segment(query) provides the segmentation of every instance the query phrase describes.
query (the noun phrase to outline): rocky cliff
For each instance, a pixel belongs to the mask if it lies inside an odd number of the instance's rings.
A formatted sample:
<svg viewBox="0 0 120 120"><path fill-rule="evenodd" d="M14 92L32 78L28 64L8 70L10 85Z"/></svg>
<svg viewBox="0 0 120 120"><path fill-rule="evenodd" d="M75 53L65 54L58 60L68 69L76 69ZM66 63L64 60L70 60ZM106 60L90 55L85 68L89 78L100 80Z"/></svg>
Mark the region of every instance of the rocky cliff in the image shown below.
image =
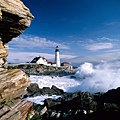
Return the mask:
<svg viewBox="0 0 120 120"><path fill-rule="evenodd" d="M19 36L26 28L30 26L31 20L32 22L33 17L28 8L19 0L0 0L0 120L23 120L27 118L32 111L32 103L27 101L22 100L23 97L26 93L25 89L29 84L29 79L27 75L25 73L18 69L8 70L7 67L7 62L6 58L8 55L8 42L12 40L15 37Z"/></svg>
<svg viewBox="0 0 120 120"><path fill-rule="evenodd" d="M30 26L31 21L33 18L33 17L28 8L19 0L0 0L0 63L2 68L7 61L4 59L7 57L8 53L8 42L12 40L15 37L19 36L26 28Z"/></svg>

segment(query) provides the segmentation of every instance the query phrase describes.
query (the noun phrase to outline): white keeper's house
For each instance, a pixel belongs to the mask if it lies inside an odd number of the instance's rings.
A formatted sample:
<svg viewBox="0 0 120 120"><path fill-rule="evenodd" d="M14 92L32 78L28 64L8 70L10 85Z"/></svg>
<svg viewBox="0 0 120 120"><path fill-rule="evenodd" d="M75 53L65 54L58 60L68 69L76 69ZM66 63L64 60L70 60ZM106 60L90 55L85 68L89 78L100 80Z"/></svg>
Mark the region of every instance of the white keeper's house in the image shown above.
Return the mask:
<svg viewBox="0 0 120 120"><path fill-rule="evenodd" d="M31 63L44 64L42 65L53 66L60 67L60 58L58 46L56 46L55 53L55 62L51 62L46 59L46 58L39 56L35 57L31 62Z"/></svg>

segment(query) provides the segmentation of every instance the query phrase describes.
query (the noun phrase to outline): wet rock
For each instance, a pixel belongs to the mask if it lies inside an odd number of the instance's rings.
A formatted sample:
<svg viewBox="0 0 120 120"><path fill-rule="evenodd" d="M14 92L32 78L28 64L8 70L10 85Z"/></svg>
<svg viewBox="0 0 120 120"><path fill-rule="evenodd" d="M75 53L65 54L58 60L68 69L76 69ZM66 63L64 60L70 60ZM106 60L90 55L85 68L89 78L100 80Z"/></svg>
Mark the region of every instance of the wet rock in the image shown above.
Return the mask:
<svg viewBox="0 0 120 120"><path fill-rule="evenodd" d="M26 96L24 96L25 98L29 96L30 97L34 97L43 95L42 94L41 89L39 89L39 87L37 83L31 83L30 86L27 87L27 92L28 92Z"/></svg>
<svg viewBox="0 0 120 120"><path fill-rule="evenodd" d="M71 79L76 79L76 76L70 76Z"/></svg>
<svg viewBox="0 0 120 120"><path fill-rule="evenodd" d="M64 94L64 91L63 90L56 87L57 86L52 86L51 88L47 87L44 87L41 89L40 90L38 84L34 83L31 83L29 87L27 87L28 94L26 95L33 97L42 95L46 95L46 94L50 96L53 95L60 95Z"/></svg>
<svg viewBox="0 0 120 120"><path fill-rule="evenodd" d="M40 90L38 84L36 83L31 83L29 87L27 87L27 90L29 93L33 93L34 91L34 93L39 91Z"/></svg>
<svg viewBox="0 0 120 120"><path fill-rule="evenodd" d="M55 76L60 76L71 75L75 73L75 70L71 71L72 70L67 70L63 67L58 67L60 68L52 66L48 66L40 64L32 63L27 63L25 64L16 65L12 64L8 64L8 68L11 69L18 68L25 72L26 74L31 75L48 75L52 77Z"/></svg>
<svg viewBox="0 0 120 120"><path fill-rule="evenodd" d="M64 94L64 91L63 90L56 87L57 86L52 85L51 89L56 92L56 95L60 95Z"/></svg>
<svg viewBox="0 0 120 120"><path fill-rule="evenodd" d="M48 94L49 96L52 95L56 95L56 92L48 87L43 87L41 90L42 95L44 95Z"/></svg>
<svg viewBox="0 0 120 120"><path fill-rule="evenodd" d="M50 98L46 99L45 98L44 105L47 106L47 108L50 108L56 105L60 104L60 101L59 103L54 100L53 100Z"/></svg>
<svg viewBox="0 0 120 120"><path fill-rule="evenodd" d="M120 110L119 105L114 103L104 103L104 110L107 111L116 111Z"/></svg>
<svg viewBox="0 0 120 120"><path fill-rule="evenodd" d="M48 87L44 87L43 90L46 93L51 94L51 92L48 92L52 90L52 93L55 93L60 95L62 96L55 100L50 98L46 99L45 98L44 104L41 108L41 105L39 108L40 112L42 108L46 107L48 109L43 109L44 113L42 116L42 120L97 120L118 120L120 119L120 115L119 117L120 111L119 92L120 88L109 90L108 92L104 93L97 93L93 94L89 92L82 92L66 93L62 91L61 93L61 89L57 88L56 86L52 86L51 89ZM56 91L60 90L59 92Z"/></svg>
<svg viewBox="0 0 120 120"><path fill-rule="evenodd" d="M120 104L120 87L116 88L118 89L112 89L108 91L103 95L102 94L101 101L103 101L107 103L113 103Z"/></svg>

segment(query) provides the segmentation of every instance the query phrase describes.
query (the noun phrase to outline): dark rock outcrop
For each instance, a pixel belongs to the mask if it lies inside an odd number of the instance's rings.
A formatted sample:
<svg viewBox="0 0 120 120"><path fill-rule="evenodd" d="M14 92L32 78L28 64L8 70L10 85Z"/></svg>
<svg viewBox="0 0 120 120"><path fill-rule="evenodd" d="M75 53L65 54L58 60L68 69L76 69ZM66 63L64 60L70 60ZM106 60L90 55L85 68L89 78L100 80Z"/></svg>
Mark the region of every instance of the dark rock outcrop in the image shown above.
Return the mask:
<svg viewBox="0 0 120 120"><path fill-rule="evenodd" d="M119 101L120 88L116 88L118 89L112 89L105 93L97 93L93 94L89 92L81 92L69 93L61 92L61 97L55 100L51 98L45 99L44 104L45 105L40 105L34 104L34 108L36 112L37 117L41 117L42 119L43 120L119 120L120 118L119 113L120 115L120 99ZM47 95L47 91L49 93L50 88L47 88L46 92L45 92ZM52 88L56 88L54 85ZM55 94L54 90L53 93L54 94ZM42 90L46 88L41 89ZM60 89L58 88L57 88L58 90Z"/></svg>
<svg viewBox="0 0 120 120"><path fill-rule="evenodd" d="M29 87L27 87L27 89L28 93L32 93L33 95L33 91L34 93L39 91L40 90L38 84L34 83L31 83Z"/></svg>
<svg viewBox="0 0 120 120"><path fill-rule="evenodd" d="M28 94L26 95L30 97L33 96L33 97L37 96L44 95L48 94L49 96L52 95L59 95L64 94L64 91L61 89L60 89L53 85L51 88L47 87L43 87L41 90L38 85L39 84L33 83L31 83L29 87L27 87Z"/></svg>

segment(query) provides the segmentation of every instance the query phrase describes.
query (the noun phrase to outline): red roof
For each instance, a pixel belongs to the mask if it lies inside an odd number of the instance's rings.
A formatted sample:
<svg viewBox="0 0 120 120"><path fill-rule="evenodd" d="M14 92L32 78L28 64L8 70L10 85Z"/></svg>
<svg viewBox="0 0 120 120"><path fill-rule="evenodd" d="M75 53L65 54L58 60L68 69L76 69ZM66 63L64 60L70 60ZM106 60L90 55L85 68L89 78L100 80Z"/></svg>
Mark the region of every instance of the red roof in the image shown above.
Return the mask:
<svg viewBox="0 0 120 120"><path fill-rule="evenodd" d="M49 64L57 64L54 62L46 62Z"/></svg>
<svg viewBox="0 0 120 120"><path fill-rule="evenodd" d="M67 62L63 62L63 64L70 64Z"/></svg>

